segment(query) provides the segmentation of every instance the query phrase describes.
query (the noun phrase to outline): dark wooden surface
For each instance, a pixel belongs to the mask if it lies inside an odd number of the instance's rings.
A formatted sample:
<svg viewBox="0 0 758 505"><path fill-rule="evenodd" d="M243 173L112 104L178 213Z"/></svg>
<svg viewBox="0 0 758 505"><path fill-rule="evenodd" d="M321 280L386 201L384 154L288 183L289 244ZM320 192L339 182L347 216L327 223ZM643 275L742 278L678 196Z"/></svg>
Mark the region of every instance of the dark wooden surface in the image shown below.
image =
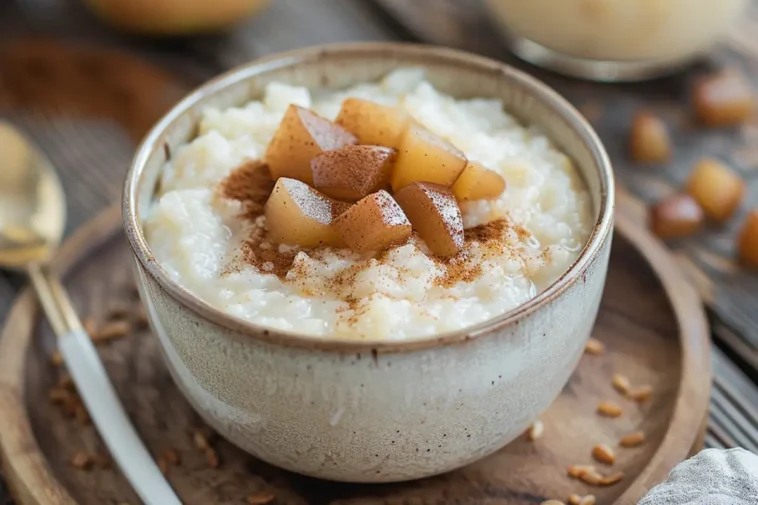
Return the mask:
<svg viewBox="0 0 758 505"><path fill-rule="evenodd" d="M205 454L196 448L191 434L203 424L173 383L161 359L158 340L144 328L100 347L100 353L125 407L150 451L158 457L168 448L179 452L181 464L170 467L167 476L186 505L230 505L243 503L246 496L262 492L272 492L278 505L395 505L403 502L423 505L480 503L530 505L551 498L566 498L571 492L597 495L599 505L633 505L677 463L701 445L708 402L708 331L696 297L680 284L665 261L672 261L630 219L618 220L606 288L593 335L607 346L604 355L585 355L564 391L543 416L544 436L532 443L523 437L496 454L463 469L439 477L397 485L365 486L329 483L294 475L257 461L218 438L212 442L221 462L218 468L210 468ZM57 384L64 371L49 365L56 338L34 309L33 299L27 295L12 311L0 340L0 432L12 425L15 438L3 440L0 451L14 489L25 495L27 490L48 489L44 501L39 496L25 499L23 505L71 505L68 495L79 505L139 503L125 480L114 468L74 469L69 462L77 452L102 453L104 449L92 426L82 425L62 408L48 402L48 391ZM121 233L119 213L111 212L77 232L58 258L67 267L65 279L79 312L92 316L102 326L111 307L134 307L135 301L130 265L130 251ZM626 477L616 485L599 489L568 478L564 470L571 464L591 462L590 449L600 442L615 448L617 459L612 467L603 467L604 475L622 471ZM639 404L617 393L610 382L614 373L624 374L634 386L649 385L654 389L650 400ZM648 437L641 447L625 449L617 447L619 437L640 430ZM595 414L600 401L614 401L624 409L620 418L612 419ZM50 472L36 465L34 460L45 460Z"/></svg>
<svg viewBox="0 0 758 505"><path fill-rule="evenodd" d="M0 115L21 124L45 148L58 165L69 197L69 232L116 199L137 138L145 127L171 102L176 94L233 65L267 54L309 44L355 40L420 40L469 47L514 63L552 84L586 112L609 147L620 180L632 191L634 205L653 200L677 187L685 179L692 159L702 154L717 155L733 163L750 183L749 206L758 202L758 164L755 160L756 127L751 126L738 130L701 131L692 124L686 111L686 92L693 77L717 67L737 65L756 82L758 45L754 12L707 61L678 76L641 85L599 85L560 78L514 61L483 20L476 0L459 0L472 3L467 8L451 7L451 0L435 2L424 25L407 15L398 15L397 7L425 5L429 2L392 2L361 0L274 0L268 11L244 24L230 35L178 40L143 40L116 34L93 19L76 0L0 0ZM671 245L711 308L717 340L725 352L714 355L716 382L740 392L734 410L715 408L707 443L717 446L754 444L758 416L744 405L757 404L756 386L736 369L735 362L753 374L750 365L758 366L758 275L740 270L732 260L732 240L739 218L724 229L710 229L698 238ZM656 108L672 124L678 154L671 166L660 168L637 167L627 162L623 150L625 129L631 112L640 105ZM97 80L71 74L93 72L89 65L72 66L71 54L82 54L82 49L120 63L107 64ZM0 319L22 285L22 278L0 272ZM19 66L18 57L37 51L24 65ZM51 66L57 69L54 78L44 72ZM381 4L394 4L395 10L386 12ZM450 18L472 24L450 25ZM138 96L124 94L125 86ZM455 37L441 40L440 33Z"/></svg>

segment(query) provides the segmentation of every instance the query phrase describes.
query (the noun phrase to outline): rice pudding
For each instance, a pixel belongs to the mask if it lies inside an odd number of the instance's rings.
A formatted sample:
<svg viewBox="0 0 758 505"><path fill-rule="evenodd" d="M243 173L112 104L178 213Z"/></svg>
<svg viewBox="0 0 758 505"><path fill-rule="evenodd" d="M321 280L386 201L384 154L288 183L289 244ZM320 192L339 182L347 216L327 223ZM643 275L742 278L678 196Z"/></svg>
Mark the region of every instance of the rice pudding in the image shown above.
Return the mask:
<svg viewBox="0 0 758 505"><path fill-rule="evenodd" d="M457 100L436 90L418 69L397 69L379 82L363 84L334 93L271 82L261 99L237 108L204 110L197 137L177 151L164 168L156 198L143 227L155 258L174 280L220 310L261 325L310 335L357 339L413 339L451 330L457 330L506 313L544 290L573 264L591 233L593 219L589 194L571 160L534 127L521 125L504 110L500 101L490 99ZM324 135L324 162L311 161L309 166L327 167L300 172L295 178L278 173L279 164L270 147L281 125L292 119L293 104L302 108L298 122L334 120L348 98L357 98L398 111L409 118L404 145L390 145L398 139L386 137L392 128L377 129L375 139L359 133L360 144L376 143L399 153L395 158L357 143L350 135ZM346 158L366 160L377 179L361 181L363 192L339 194L340 198L323 196L317 189L329 193L330 149L338 145ZM426 135L441 139L451 147L433 153L444 163L465 155L465 169L410 177L423 164L427 154L416 161L401 147L412 141L425 142ZM316 195L304 212L312 224L307 229L288 228L293 202ZM417 202L428 201L439 212L428 214L438 221L424 219L425 206ZM379 228L360 226L375 215ZM484 199L471 199L491 191ZM347 131L355 128L342 121Z"/></svg>

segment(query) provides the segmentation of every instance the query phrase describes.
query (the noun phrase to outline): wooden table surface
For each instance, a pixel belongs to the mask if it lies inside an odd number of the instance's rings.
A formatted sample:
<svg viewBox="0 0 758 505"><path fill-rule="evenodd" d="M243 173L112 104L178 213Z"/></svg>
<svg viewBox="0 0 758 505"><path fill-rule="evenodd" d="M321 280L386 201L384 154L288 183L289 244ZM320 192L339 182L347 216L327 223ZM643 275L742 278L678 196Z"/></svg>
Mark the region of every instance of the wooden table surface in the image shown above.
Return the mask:
<svg viewBox="0 0 758 505"><path fill-rule="evenodd" d="M430 5L430 0L407 2L392 0L273 0L269 9L228 35L169 41L146 41L116 34L93 19L76 0L0 0L0 118L8 118L24 127L56 161L69 198L67 233L119 198L122 180L137 140L165 108L189 88L226 68L262 55L311 44L363 40L399 40L437 42L474 49L516 64L550 83L589 114L611 152L619 179L632 192L634 205L655 200L683 182L695 157L707 154L724 158L738 169L749 183L748 207L758 205L758 122L736 131L697 131L683 112L688 82L713 66L738 65L754 83L758 83L758 16L753 12L724 47L715 51L710 61L671 78L640 85L598 85L561 78L516 62L503 48L471 7L473 0L439 0L429 12L436 13L427 24L406 8L410 5ZM707 445L718 447L737 445L758 449L758 417L750 406L758 404L758 388L737 366L758 378L758 293L758 275L743 270L731 260L736 221L725 229L710 229L698 237L671 245L710 307L718 349L714 354L716 385ZM640 105L657 107L675 130L676 162L662 170L642 169L625 161L623 137L630 114ZM0 272L0 321L22 285L22 277ZM11 502L0 484L0 504Z"/></svg>

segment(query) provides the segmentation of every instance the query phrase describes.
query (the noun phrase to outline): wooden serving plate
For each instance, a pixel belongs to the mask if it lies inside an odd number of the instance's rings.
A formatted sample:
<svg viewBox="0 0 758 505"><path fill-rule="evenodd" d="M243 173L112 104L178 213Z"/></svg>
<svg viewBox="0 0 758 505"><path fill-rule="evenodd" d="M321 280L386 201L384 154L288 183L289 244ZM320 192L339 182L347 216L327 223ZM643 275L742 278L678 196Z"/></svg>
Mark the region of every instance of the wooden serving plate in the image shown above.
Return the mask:
<svg viewBox="0 0 758 505"><path fill-rule="evenodd" d="M210 468L206 456L195 447L190 433L202 424L174 385L161 361L158 343L146 329L100 347L101 354L119 394L145 442L156 455L170 448L177 451L182 461L168 470L167 476L186 505L245 505L247 495L272 492L278 505L327 505L538 504L547 498L566 499L570 493L595 494L599 504L633 505L650 488L664 479L672 467L700 447L708 408L710 372L708 331L701 305L661 246L629 218L618 216L607 286L593 335L607 345L605 355L585 355L566 389L543 416L544 436L531 443L524 436L494 455L458 471L425 480L391 485L350 485L320 481L286 472L257 461L221 439L212 442L220 458L219 468ZM70 460L78 451L104 451L93 427L80 424L49 402L49 391L62 372L49 363L56 341L38 312L31 293L24 292L13 307L0 340L0 452L10 486L21 505L68 505L139 504L119 470L96 467L88 471L72 467ZM82 228L63 246L58 263L81 315L100 315L133 297L130 251L121 233L119 209L112 209ZM591 462L590 449L599 442L615 447L617 463L603 473L623 471L625 478L614 486L596 489L566 476L567 465ZM620 396L610 385L613 373L625 374L634 385L651 384L655 393L649 401L639 405ZM598 416L595 411L600 400L616 400L623 408L623 415L615 420ZM646 443L632 450L616 446L620 436L639 429L647 435Z"/></svg>

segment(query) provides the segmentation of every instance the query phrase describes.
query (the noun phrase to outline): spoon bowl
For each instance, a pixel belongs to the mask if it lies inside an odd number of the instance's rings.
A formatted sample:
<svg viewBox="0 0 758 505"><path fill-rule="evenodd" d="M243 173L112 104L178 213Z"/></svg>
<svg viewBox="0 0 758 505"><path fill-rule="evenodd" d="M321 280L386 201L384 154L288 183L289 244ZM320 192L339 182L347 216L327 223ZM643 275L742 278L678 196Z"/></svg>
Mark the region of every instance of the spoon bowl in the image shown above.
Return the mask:
<svg viewBox="0 0 758 505"><path fill-rule="evenodd" d="M26 271L53 330L58 338L58 348L76 387L95 425L117 463L140 497L147 505L177 505L181 504L140 439L119 401L92 341L85 331L65 290L57 276L48 268L47 263L53 256L60 242L65 228L66 208L64 191L51 162L41 150L9 123L0 121L0 243L0 268Z"/></svg>
<svg viewBox="0 0 758 505"><path fill-rule="evenodd" d="M59 244L65 227L66 214L65 197L61 184L51 162L40 150L34 149L31 143L15 128L6 122L0 121L0 145L3 153L2 168L0 172L0 268L20 269L31 263L47 262Z"/></svg>

